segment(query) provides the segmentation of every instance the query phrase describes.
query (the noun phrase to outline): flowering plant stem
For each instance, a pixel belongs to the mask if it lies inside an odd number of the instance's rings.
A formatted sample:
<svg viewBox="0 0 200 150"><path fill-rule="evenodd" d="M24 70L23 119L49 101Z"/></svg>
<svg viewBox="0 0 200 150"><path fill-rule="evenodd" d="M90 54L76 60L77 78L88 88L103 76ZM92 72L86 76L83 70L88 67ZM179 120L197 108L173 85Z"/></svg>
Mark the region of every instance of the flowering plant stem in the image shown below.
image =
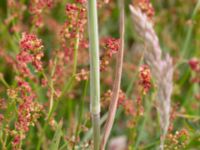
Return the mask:
<svg viewBox="0 0 200 150"><path fill-rule="evenodd" d="M97 11L97 4L96 0L89 0L88 3L88 25L89 37L90 65L90 96L91 94L90 101L90 110L92 115L93 133L94 146L94 150L99 150L100 144L100 75L99 50L99 46L98 27L98 23L97 18L98 20Z"/></svg>

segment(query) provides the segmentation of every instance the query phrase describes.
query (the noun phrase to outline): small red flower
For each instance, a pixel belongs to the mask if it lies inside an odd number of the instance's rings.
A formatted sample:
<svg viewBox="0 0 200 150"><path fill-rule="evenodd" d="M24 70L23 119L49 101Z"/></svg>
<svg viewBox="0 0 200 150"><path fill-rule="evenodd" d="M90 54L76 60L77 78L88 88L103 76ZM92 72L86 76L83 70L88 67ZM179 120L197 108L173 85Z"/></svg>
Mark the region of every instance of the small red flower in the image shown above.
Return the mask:
<svg viewBox="0 0 200 150"><path fill-rule="evenodd" d="M134 116L135 114L134 106L134 102L131 100L127 100L123 102L125 103L123 104L126 115Z"/></svg>
<svg viewBox="0 0 200 150"><path fill-rule="evenodd" d="M21 139L20 136L21 135L16 135L14 138L13 142L12 143L13 147L15 147L20 144Z"/></svg>
<svg viewBox="0 0 200 150"><path fill-rule="evenodd" d="M42 42L42 40L37 38L37 36L33 34L23 33L22 36L22 38L20 42L20 46L21 50L19 54L18 54L16 58L17 58L17 66L19 70L20 73L24 76L31 76L31 74L28 67L27 68L27 64L31 63L35 68L35 72L43 70L42 69L42 64L41 60L44 55L42 51L41 51L43 47Z"/></svg>
<svg viewBox="0 0 200 150"><path fill-rule="evenodd" d="M22 38L20 42L20 46L22 50L37 51L42 49L43 48L42 41L35 36L37 35L24 33L22 34Z"/></svg>
<svg viewBox="0 0 200 150"><path fill-rule="evenodd" d="M135 5L139 7L140 8L142 12L146 14L151 21L155 13L154 9L150 1L151 0L136 0L135 3Z"/></svg>
<svg viewBox="0 0 200 150"><path fill-rule="evenodd" d="M111 38L106 38L105 40L104 38L104 43L106 50L107 48L110 53L109 54L110 58L112 55L112 54L116 53L119 49L119 47L120 43L119 45L119 39Z"/></svg>
<svg viewBox="0 0 200 150"><path fill-rule="evenodd" d="M197 72L200 71L200 61L195 58L191 58L193 59L190 59L188 63L190 67L192 70Z"/></svg>
<svg viewBox="0 0 200 150"><path fill-rule="evenodd" d="M146 94L149 90L151 87L151 75L149 67L146 65L142 65L139 70L139 75L140 79L139 84L142 86L144 94Z"/></svg>

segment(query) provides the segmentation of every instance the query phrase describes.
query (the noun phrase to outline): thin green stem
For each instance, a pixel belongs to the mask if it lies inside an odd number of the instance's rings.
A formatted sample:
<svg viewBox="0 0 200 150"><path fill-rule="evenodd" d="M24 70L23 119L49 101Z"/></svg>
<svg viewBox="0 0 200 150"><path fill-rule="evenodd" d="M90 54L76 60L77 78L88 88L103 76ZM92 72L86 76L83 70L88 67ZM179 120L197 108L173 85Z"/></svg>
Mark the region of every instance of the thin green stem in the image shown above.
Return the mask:
<svg viewBox="0 0 200 150"><path fill-rule="evenodd" d="M41 145L43 141L43 137L45 133L48 126L49 121L54 111L58 104L58 101L56 101L53 106L50 112L49 113L44 125L44 126L41 132L41 136L37 144L36 149L36 150L40 150Z"/></svg>
<svg viewBox="0 0 200 150"><path fill-rule="evenodd" d="M49 117L53 107L54 99L54 90L55 92L54 87L53 76L54 76L57 63L57 56L54 61L54 66L51 73L50 86L50 92L51 90L50 99L50 103L48 117Z"/></svg>
<svg viewBox="0 0 200 150"><path fill-rule="evenodd" d="M188 28L185 41L183 45L182 52L181 50L182 54L181 52L181 57L185 58L186 55L187 57L187 53L191 38L192 38L192 35L194 24L193 24ZM198 1L195 7L191 17L192 21L194 19L198 11L199 8L200 10L200 0L198 0Z"/></svg>
<svg viewBox="0 0 200 150"><path fill-rule="evenodd" d="M56 109L53 109L57 106L54 104L54 92L55 92L54 88L53 77L55 73L57 62L57 56L54 60L54 65L50 75L50 79L51 78L49 83L48 84L50 88L50 94L51 92L50 97L50 104L47 118L45 122L44 126L42 130L41 135L43 137L47 128L49 120L50 120L51 116L53 113L53 111ZM37 145L36 149L39 150L40 150L40 149L42 142L42 137L37 144ZM48 79L44 72L44 70L42 73L46 80Z"/></svg>
<svg viewBox="0 0 200 150"><path fill-rule="evenodd" d="M6 88L7 88L11 87L9 85L5 80L2 74L0 74L0 80Z"/></svg>
<svg viewBox="0 0 200 150"><path fill-rule="evenodd" d="M145 100L146 104L145 109L146 110L143 121L142 122L140 125L138 132L138 137L134 146L133 145L134 149L138 149L138 147L142 139L142 132L143 134L145 132L145 128L144 130L146 122L148 118L148 116L152 108L152 104L153 102L154 101L150 102L146 99Z"/></svg>
<svg viewBox="0 0 200 150"><path fill-rule="evenodd" d="M74 53L74 62L73 71L73 75L75 75L76 74L77 66L78 50L79 46L79 31L77 31L77 37L75 42Z"/></svg>
<svg viewBox="0 0 200 150"><path fill-rule="evenodd" d="M100 144L100 76L99 49L99 44L98 25L97 5L97 1L95 0L89 0L88 3L88 26L89 35L90 63L90 96L91 94L90 101L90 110L92 115L93 133L94 146L94 150L99 150Z"/></svg>
<svg viewBox="0 0 200 150"><path fill-rule="evenodd" d="M85 83L83 91L82 99L80 103L79 112L79 116L78 123L76 129L75 137L77 140L80 133L80 129L83 118L84 108L84 101L87 93L88 81L87 79L85 82ZM73 149L75 149L75 145L74 144Z"/></svg>
<svg viewBox="0 0 200 150"><path fill-rule="evenodd" d="M87 140L91 139L93 132L93 131L91 128L85 135L83 138L83 139L80 144L84 144L82 143L89 141ZM100 120L100 126L104 124L108 116L108 113L107 113L103 115Z"/></svg>
<svg viewBox="0 0 200 150"><path fill-rule="evenodd" d="M200 120L200 116L189 115L185 114L177 114L175 115L181 118L191 119L196 120Z"/></svg>

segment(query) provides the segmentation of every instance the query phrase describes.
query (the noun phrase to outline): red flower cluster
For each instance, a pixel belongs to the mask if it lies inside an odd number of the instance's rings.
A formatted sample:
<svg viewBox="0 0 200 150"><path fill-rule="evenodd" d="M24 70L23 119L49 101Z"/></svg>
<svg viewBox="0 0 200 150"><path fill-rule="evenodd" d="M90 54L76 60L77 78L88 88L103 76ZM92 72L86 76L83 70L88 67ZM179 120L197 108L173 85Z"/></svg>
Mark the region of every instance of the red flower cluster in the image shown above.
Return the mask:
<svg viewBox="0 0 200 150"><path fill-rule="evenodd" d="M107 39L103 39L103 44L104 42L105 49L108 49L109 53L107 53L109 57L113 56L111 55L115 53L119 50L120 43L119 45L119 39L111 38L105 38Z"/></svg>
<svg viewBox="0 0 200 150"><path fill-rule="evenodd" d="M123 105L124 101L126 100L126 96L124 92L121 90L120 89L118 101L118 106Z"/></svg>
<svg viewBox="0 0 200 150"><path fill-rule="evenodd" d="M127 127L130 128L134 128L137 123L138 118L144 115L144 109L142 101L142 98L139 96L137 96L136 100L128 100L124 101L123 105L122 105L124 109L126 115L131 117L130 118L129 120L128 118Z"/></svg>
<svg viewBox="0 0 200 150"><path fill-rule="evenodd" d="M192 77L192 82L196 83L200 83L200 77L199 79L200 73L200 61L198 59L194 58L191 59L191 61L190 59L188 63L189 65L192 70L193 72L194 70L194 74L195 72L193 79Z"/></svg>
<svg viewBox="0 0 200 150"><path fill-rule="evenodd" d="M200 72L200 61L198 59L194 58L191 59L191 61L190 59L188 63L191 69L196 72Z"/></svg>
<svg viewBox="0 0 200 150"><path fill-rule="evenodd" d="M9 32L13 33L14 32L19 32L21 31L23 27L22 24L24 16L24 11L26 10L26 6L22 1L10 0L5 1L7 2L7 8L11 8L13 9L9 9L9 13L8 17L4 20L5 25L8 27L9 31ZM11 22L15 21L15 23L14 24Z"/></svg>
<svg viewBox="0 0 200 150"><path fill-rule="evenodd" d="M30 6L29 10L32 15L33 13L33 19L32 17L33 21L32 19L34 25L37 27L39 27L43 26L43 24L42 13L45 8L49 8L52 7L53 3L53 0L31 0L30 2Z"/></svg>
<svg viewBox="0 0 200 150"><path fill-rule="evenodd" d="M22 34L22 38L20 42L20 48L21 46L22 50L37 51L41 50L43 48L42 41L35 36L37 35L24 33Z"/></svg>
<svg viewBox="0 0 200 150"><path fill-rule="evenodd" d="M154 9L151 3L150 4L150 0L135 0L137 1L134 0L134 4L140 8L142 12L146 14L151 21L154 15L155 14Z"/></svg>
<svg viewBox="0 0 200 150"><path fill-rule="evenodd" d="M126 115L134 116L135 114L134 105L134 101L132 100L125 100L123 104L123 107L125 111Z"/></svg>
<svg viewBox="0 0 200 150"><path fill-rule="evenodd" d="M111 58L113 54L117 53L119 49L119 39L111 38L105 38L104 40L103 38L101 44L104 50L105 50L102 56L101 57L101 61L100 70L103 71L107 70L107 68L109 64Z"/></svg>
<svg viewBox="0 0 200 150"><path fill-rule="evenodd" d="M18 114L17 122L15 123L15 127L17 132L14 136L13 145L13 147L16 147L20 142L22 140L25 138L25 133L29 131L29 126L34 124L34 123L38 118L40 116L39 113L41 111L42 107L37 103L32 101L36 98L36 97L31 88L29 84L21 79L22 78L17 78L18 82L18 86L17 91L19 95L18 99L17 97L19 103L18 110L17 114Z"/></svg>
<svg viewBox="0 0 200 150"><path fill-rule="evenodd" d="M68 3L66 6L66 10L67 20L64 25L60 33L61 35L61 45L65 52L66 61L68 62L72 57L75 46L76 48L77 42L75 41L79 41L78 43L78 47L88 45L86 44L82 45L79 43L85 43L84 36L85 26L87 22L86 7L85 9L84 2L86 2L82 0L81 2L80 0L76 2L78 3L72 3L74 4ZM83 48L85 48L84 46Z"/></svg>
<svg viewBox="0 0 200 150"><path fill-rule="evenodd" d="M107 108L109 106L111 99L112 95L112 91L110 89L104 93L102 98L101 99L101 105L103 108ZM126 97L125 93L121 90L119 92L118 102L118 106L123 105L125 101Z"/></svg>
<svg viewBox="0 0 200 150"><path fill-rule="evenodd" d="M53 3L53 0L31 0L30 5L31 3L30 10L31 12L37 14L35 13L40 13L42 10L43 9L46 7L52 7Z"/></svg>
<svg viewBox="0 0 200 150"><path fill-rule="evenodd" d="M139 70L139 76L140 80L139 83L142 87L142 90L145 95L149 90L151 87L151 76L149 67L146 65L142 65Z"/></svg>
<svg viewBox="0 0 200 150"><path fill-rule="evenodd" d="M80 73L77 73L75 79L76 77L76 79L78 82L86 80L88 80L89 76L89 71L85 70L86 69L81 69Z"/></svg>
<svg viewBox="0 0 200 150"><path fill-rule="evenodd" d="M41 59L43 56L42 48L43 49L42 41L39 39L33 34L31 34L23 33L19 44L21 49L20 53L16 56L17 62L16 62L20 77L17 77L18 85L17 89L8 89L7 92L8 96L13 99L17 99L18 105L17 117L17 121L15 124L15 129L13 133L14 138L12 144L14 149L17 148L20 143L20 141L24 139L25 137L25 133L29 131L29 126L32 125L39 116L39 111L41 110L41 106L37 103L32 101L36 98L35 94L30 86L28 82L26 82L24 77L26 77L30 79L34 78L33 77L29 69L28 64L32 64L34 67L36 72L37 71L41 71L42 69L42 64Z"/></svg>
<svg viewBox="0 0 200 150"><path fill-rule="evenodd" d="M41 40L37 38L34 34L30 34L24 33L22 35L22 40L21 38L20 45L21 51L17 56L17 65L21 74L24 76L31 76L30 70L29 69L27 65L30 63L34 66L36 71L41 71L42 69L42 64L41 59L43 56L44 55L42 51L41 51L43 47L42 42Z"/></svg>
<svg viewBox="0 0 200 150"><path fill-rule="evenodd" d="M164 147L167 149L174 149L172 148L177 147L177 149L185 149L188 142L189 136L189 134L187 130L186 129L182 129L179 131L174 132L176 133L169 133L167 134Z"/></svg>

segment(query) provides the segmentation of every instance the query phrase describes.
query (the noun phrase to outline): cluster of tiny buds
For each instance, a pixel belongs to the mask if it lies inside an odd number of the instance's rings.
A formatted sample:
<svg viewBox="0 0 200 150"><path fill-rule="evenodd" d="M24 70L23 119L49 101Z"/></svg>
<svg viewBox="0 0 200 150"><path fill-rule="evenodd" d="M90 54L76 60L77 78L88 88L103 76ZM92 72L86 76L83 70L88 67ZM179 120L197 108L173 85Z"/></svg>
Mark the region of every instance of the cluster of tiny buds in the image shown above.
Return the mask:
<svg viewBox="0 0 200 150"><path fill-rule="evenodd" d="M51 8L53 4L53 0L31 0L29 10L32 15L33 15L32 18L33 25L35 25L37 27L41 27L43 26L43 22L42 13L45 8Z"/></svg>
<svg viewBox="0 0 200 150"><path fill-rule="evenodd" d="M154 9L150 1L151 0L134 0L134 5L136 6L144 13L148 16L148 19L152 21L153 19L154 13L155 15Z"/></svg>
<svg viewBox="0 0 200 150"><path fill-rule="evenodd" d="M40 115L40 111L42 110L42 106L38 103L33 101L36 97L35 94L30 86L28 82L25 81L21 78L19 77L15 79L18 81L18 87L15 89L9 89L7 90L7 94L11 99L16 100L17 104L18 102L17 116L17 120L15 123L15 130L12 131L12 135L14 138L12 144L13 148L16 148L21 143L19 142L25 138L26 131L27 133L29 130L29 126L34 125L34 124L39 117Z"/></svg>
<svg viewBox="0 0 200 150"><path fill-rule="evenodd" d="M86 0L76 0L76 3L67 3L66 6L66 11L67 19L61 30L60 34L61 38L61 45L63 50L64 48L66 61L67 63L72 57L74 48L77 47L85 48L87 47L87 43L85 42L84 37L85 26L87 22L87 17L85 4L86 2ZM76 43L76 41L80 41L77 43ZM77 45L75 44L79 44Z"/></svg>
<svg viewBox="0 0 200 150"><path fill-rule="evenodd" d="M27 65L30 63L34 66L36 72L42 70L42 64L41 60L44 55L42 50L43 48L42 41L36 37L37 36L33 34L23 33L22 36L22 38L20 42L20 46L21 50L19 54L17 56L17 65L20 72L22 76L31 76L30 70L29 69Z"/></svg>
<svg viewBox="0 0 200 150"><path fill-rule="evenodd" d="M135 114L134 105L134 101L132 100L125 100L123 104L123 107L126 115L130 116L134 116Z"/></svg>
<svg viewBox="0 0 200 150"><path fill-rule="evenodd" d="M144 96L150 89L151 87L151 73L148 65L142 65L139 69L139 85L141 85Z"/></svg>
<svg viewBox="0 0 200 150"><path fill-rule="evenodd" d="M84 27L87 21L86 14L86 7L85 9L84 5L80 5L80 7L78 4L72 3L74 4L68 3L67 2L66 8L66 12L68 19L68 21L66 22L69 26L68 30L72 29L71 34L72 34L70 37L74 37L72 36L73 35L77 35L74 33L76 33L78 29L80 33L84 32ZM68 31L69 33L70 35L70 31ZM83 4L82 2L81 4Z"/></svg>
<svg viewBox="0 0 200 150"><path fill-rule="evenodd" d="M189 60L188 63L192 71L193 71L195 75L196 76L192 78L192 82L195 83L200 83L200 77L199 79L200 73L200 60L197 59L197 58L193 58Z"/></svg>
<svg viewBox="0 0 200 150"><path fill-rule="evenodd" d="M196 59L198 58L193 58L191 59L190 59L188 63L191 69L196 72L200 72L200 60Z"/></svg>
<svg viewBox="0 0 200 150"><path fill-rule="evenodd" d="M128 122L128 127L131 128L135 125L135 120L136 122L135 118L143 115L144 111L144 109L142 103L142 99L139 97L137 97L136 101L130 100L131 99L126 99L126 97L125 93L121 90L120 89L118 101L118 106L122 106L122 107L124 111L127 116L131 116L132 120L131 118ZM109 91L106 91L103 95L101 99L101 107L103 108L107 108L109 106L111 99L112 95L112 91L111 90L107 90Z"/></svg>
<svg viewBox="0 0 200 150"><path fill-rule="evenodd" d="M183 129L179 131L174 132L176 133L174 134L171 133L167 134L166 141L166 145L165 143L164 147L166 150L170 150L172 149L177 150L184 149L188 141L188 137L189 135L187 130L185 129Z"/></svg>
<svg viewBox="0 0 200 150"><path fill-rule="evenodd" d="M101 107L103 108L107 108L109 105L111 101L112 95L112 89L111 91L110 89L106 91L101 98ZM118 102L118 106L123 105L126 98L126 97L125 93L121 90L119 92Z"/></svg>
<svg viewBox="0 0 200 150"><path fill-rule="evenodd" d="M42 41L36 37L37 36L33 34L29 34L24 32L23 34L22 32L22 39L20 41L20 48L23 50L27 50L25 51L29 50L34 52L35 51L39 51L43 48Z"/></svg>
<svg viewBox="0 0 200 150"><path fill-rule="evenodd" d="M88 80L89 75L89 71L85 70L86 69L81 69L80 73L77 73L75 77L75 78L78 82L86 80Z"/></svg>
<svg viewBox="0 0 200 150"><path fill-rule="evenodd" d="M102 39L101 44L104 50L104 52L102 56L101 55L100 70L103 71L107 70L110 60L111 59L113 54L117 53L119 49L119 39L111 38L104 38L106 39Z"/></svg>
<svg viewBox="0 0 200 150"><path fill-rule="evenodd" d="M42 50L43 48L42 40L37 38L37 36L33 34L23 33L19 44L21 50L18 55L17 53L16 60L16 64L19 72L19 76L16 76L16 80L18 84L17 88L14 89L12 88L7 89L7 93L8 97L14 100L18 103L17 116L17 120L15 123L15 130L11 131L14 138L12 142L13 149L16 149L19 145L20 143L25 137L26 132L28 132L31 125L34 125L34 122L39 118L42 107L39 103L33 101L36 97L35 93L34 92L29 84L26 80L26 78L33 79L33 74L32 74L28 65L31 64L34 68L36 72L41 71L42 69L42 64L41 60L43 56L44 55Z"/></svg>
<svg viewBox="0 0 200 150"><path fill-rule="evenodd" d="M125 109L125 114L129 116L131 116L131 117L127 122L127 127L130 128L134 128L137 122L137 119L142 116L143 116L144 112L144 108L142 104L142 98L138 96L139 97L137 97L135 102L132 100L126 100L123 105L124 111Z"/></svg>
<svg viewBox="0 0 200 150"><path fill-rule="evenodd" d="M9 14L7 18L5 18L4 22L7 27L9 28L9 32L13 33L16 32L20 32L22 29L23 28L21 23L24 17L24 12L27 8L25 4L22 3L24 2L13 0L7 0L7 7L13 9L10 9ZM11 23L15 20L15 24Z"/></svg>

